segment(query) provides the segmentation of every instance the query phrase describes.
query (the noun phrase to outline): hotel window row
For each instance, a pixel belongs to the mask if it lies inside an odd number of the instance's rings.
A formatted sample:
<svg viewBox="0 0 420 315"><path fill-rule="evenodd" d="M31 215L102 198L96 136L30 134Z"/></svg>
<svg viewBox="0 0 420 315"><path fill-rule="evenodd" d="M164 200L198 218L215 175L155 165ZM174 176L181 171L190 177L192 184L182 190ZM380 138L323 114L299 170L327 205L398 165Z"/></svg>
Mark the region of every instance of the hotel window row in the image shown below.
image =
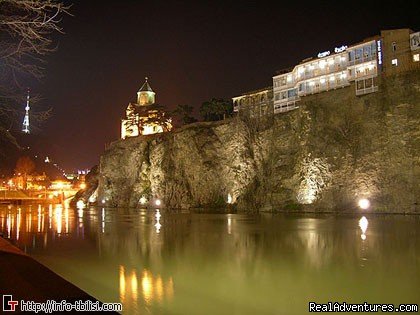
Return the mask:
<svg viewBox="0 0 420 315"><path fill-rule="evenodd" d="M372 40L363 44L343 49L339 52L333 55L329 55L313 60L308 60L298 65L290 72L273 77L274 95L274 107L275 113L296 108L300 97L347 86L353 81L364 78L371 78L378 75L377 45L376 40ZM356 85L356 95L360 95L377 91L377 86L359 89ZM284 102L288 105L286 107L282 106Z"/></svg>
<svg viewBox="0 0 420 315"><path fill-rule="evenodd" d="M354 85L355 95L359 96L378 91L378 76L382 74L387 75L420 67L420 32L414 33L409 29L383 30L380 36L376 36L355 45L335 48L333 52L328 51L318 54L318 58L309 58L304 60L299 64L273 77L272 98L274 113L285 112L297 108L299 102L302 97L313 94ZM234 111L238 112L246 99L257 96L251 92L234 98ZM253 101L259 107L261 102Z"/></svg>

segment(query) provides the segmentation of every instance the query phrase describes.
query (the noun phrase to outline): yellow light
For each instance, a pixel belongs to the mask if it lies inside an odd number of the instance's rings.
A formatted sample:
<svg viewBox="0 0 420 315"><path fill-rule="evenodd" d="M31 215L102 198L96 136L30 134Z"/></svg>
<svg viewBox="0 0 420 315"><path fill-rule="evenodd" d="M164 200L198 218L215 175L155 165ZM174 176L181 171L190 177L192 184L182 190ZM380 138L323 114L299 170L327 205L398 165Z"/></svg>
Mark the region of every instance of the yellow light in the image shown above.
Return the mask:
<svg viewBox="0 0 420 315"><path fill-rule="evenodd" d="M138 294L138 284L137 275L133 269L131 277L131 284L132 296L133 300L137 300Z"/></svg>
<svg viewBox="0 0 420 315"><path fill-rule="evenodd" d="M163 283L162 279L160 275L159 274L155 282L156 292L156 298L159 302L160 301L163 299Z"/></svg>
<svg viewBox="0 0 420 315"><path fill-rule="evenodd" d="M55 211L55 220L56 230L58 234L61 234L62 230L62 209L61 205L57 205Z"/></svg>
<svg viewBox="0 0 420 315"><path fill-rule="evenodd" d="M150 303L152 296L152 292L153 288L152 279L147 270L144 270L142 276L142 282L141 280L143 294L145 299L146 303Z"/></svg>
<svg viewBox="0 0 420 315"><path fill-rule="evenodd" d="M370 206L370 201L368 199L364 198L363 198L358 201L358 203L359 207L364 210L368 209Z"/></svg>
<svg viewBox="0 0 420 315"><path fill-rule="evenodd" d="M124 267L120 265L119 268L119 285L120 301L123 302L124 302L125 298L126 287L125 276L125 272Z"/></svg>
<svg viewBox="0 0 420 315"><path fill-rule="evenodd" d="M156 199L155 201L155 205L158 206L162 205L161 204L161 200L160 199Z"/></svg>
<svg viewBox="0 0 420 315"><path fill-rule="evenodd" d="M142 196L139 200L139 201L143 206L147 201L147 200L145 196Z"/></svg>
<svg viewBox="0 0 420 315"><path fill-rule="evenodd" d="M228 204L232 204L233 203L233 199L230 193L229 193L227 197L227 202Z"/></svg>
<svg viewBox="0 0 420 315"><path fill-rule="evenodd" d="M85 208L85 204L83 200L79 199L76 204L76 206L78 209L82 209Z"/></svg>
<svg viewBox="0 0 420 315"><path fill-rule="evenodd" d="M79 185L80 189L85 189L86 188L86 184L84 183L82 183Z"/></svg>

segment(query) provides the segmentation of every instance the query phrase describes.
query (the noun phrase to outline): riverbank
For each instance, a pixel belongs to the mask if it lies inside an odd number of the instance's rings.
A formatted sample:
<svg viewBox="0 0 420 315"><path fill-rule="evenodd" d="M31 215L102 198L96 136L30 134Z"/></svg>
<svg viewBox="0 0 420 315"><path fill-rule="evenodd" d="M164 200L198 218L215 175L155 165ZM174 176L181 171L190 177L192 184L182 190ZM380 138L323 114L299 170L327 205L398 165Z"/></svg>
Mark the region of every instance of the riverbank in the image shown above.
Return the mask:
<svg viewBox="0 0 420 315"><path fill-rule="evenodd" d="M58 302L65 300L70 303L77 301L88 301L97 302L97 300L88 294L39 263L6 240L0 237L0 290L3 295L11 295L13 300L19 302L16 310L20 309L19 305L21 300L38 302L45 302L49 300L54 300Z"/></svg>

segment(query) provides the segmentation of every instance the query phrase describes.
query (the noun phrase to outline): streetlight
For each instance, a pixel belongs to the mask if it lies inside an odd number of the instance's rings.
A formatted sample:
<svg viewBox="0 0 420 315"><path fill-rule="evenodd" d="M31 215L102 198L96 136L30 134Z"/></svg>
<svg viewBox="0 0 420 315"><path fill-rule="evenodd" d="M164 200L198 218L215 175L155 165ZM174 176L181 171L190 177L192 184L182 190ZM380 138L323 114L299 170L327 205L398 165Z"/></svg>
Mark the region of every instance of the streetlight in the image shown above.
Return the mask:
<svg viewBox="0 0 420 315"><path fill-rule="evenodd" d="M363 198L358 201L358 203L359 207L364 210L368 209L370 206L370 201L368 199L364 198Z"/></svg>

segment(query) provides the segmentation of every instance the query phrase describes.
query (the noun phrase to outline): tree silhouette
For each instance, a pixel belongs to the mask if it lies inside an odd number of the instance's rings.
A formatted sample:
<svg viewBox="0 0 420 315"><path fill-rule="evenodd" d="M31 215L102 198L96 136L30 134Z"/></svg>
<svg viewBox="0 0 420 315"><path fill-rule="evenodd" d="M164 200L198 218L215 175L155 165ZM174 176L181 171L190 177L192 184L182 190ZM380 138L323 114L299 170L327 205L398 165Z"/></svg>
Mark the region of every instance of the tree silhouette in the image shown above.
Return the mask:
<svg viewBox="0 0 420 315"><path fill-rule="evenodd" d="M222 99L213 98L209 101L203 102L200 108L200 114L205 121L215 121L224 119L232 114L233 110L233 106L231 101L226 100Z"/></svg>
<svg viewBox="0 0 420 315"><path fill-rule="evenodd" d="M26 97L26 86L25 81L33 78L40 79L43 74L43 67L44 57L56 49L51 37L53 33L62 32L60 25L62 16L68 13L69 6L60 1L50 0L0 0L0 117L0 136L5 142L11 137L9 130L18 118L22 117L21 109ZM33 122L41 121L49 116L50 111L42 110L38 112L32 112L31 118ZM33 105L36 98L32 96L31 101Z"/></svg>
<svg viewBox="0 0 420 315"><path fill-rule="evenodd" d="M182 105L178 105L176 109L172 112L173 116L177 117L180 122L184 125L196 122L198 120L192 116L193 108L192 106L185 104L180 104Z"/></svg>

